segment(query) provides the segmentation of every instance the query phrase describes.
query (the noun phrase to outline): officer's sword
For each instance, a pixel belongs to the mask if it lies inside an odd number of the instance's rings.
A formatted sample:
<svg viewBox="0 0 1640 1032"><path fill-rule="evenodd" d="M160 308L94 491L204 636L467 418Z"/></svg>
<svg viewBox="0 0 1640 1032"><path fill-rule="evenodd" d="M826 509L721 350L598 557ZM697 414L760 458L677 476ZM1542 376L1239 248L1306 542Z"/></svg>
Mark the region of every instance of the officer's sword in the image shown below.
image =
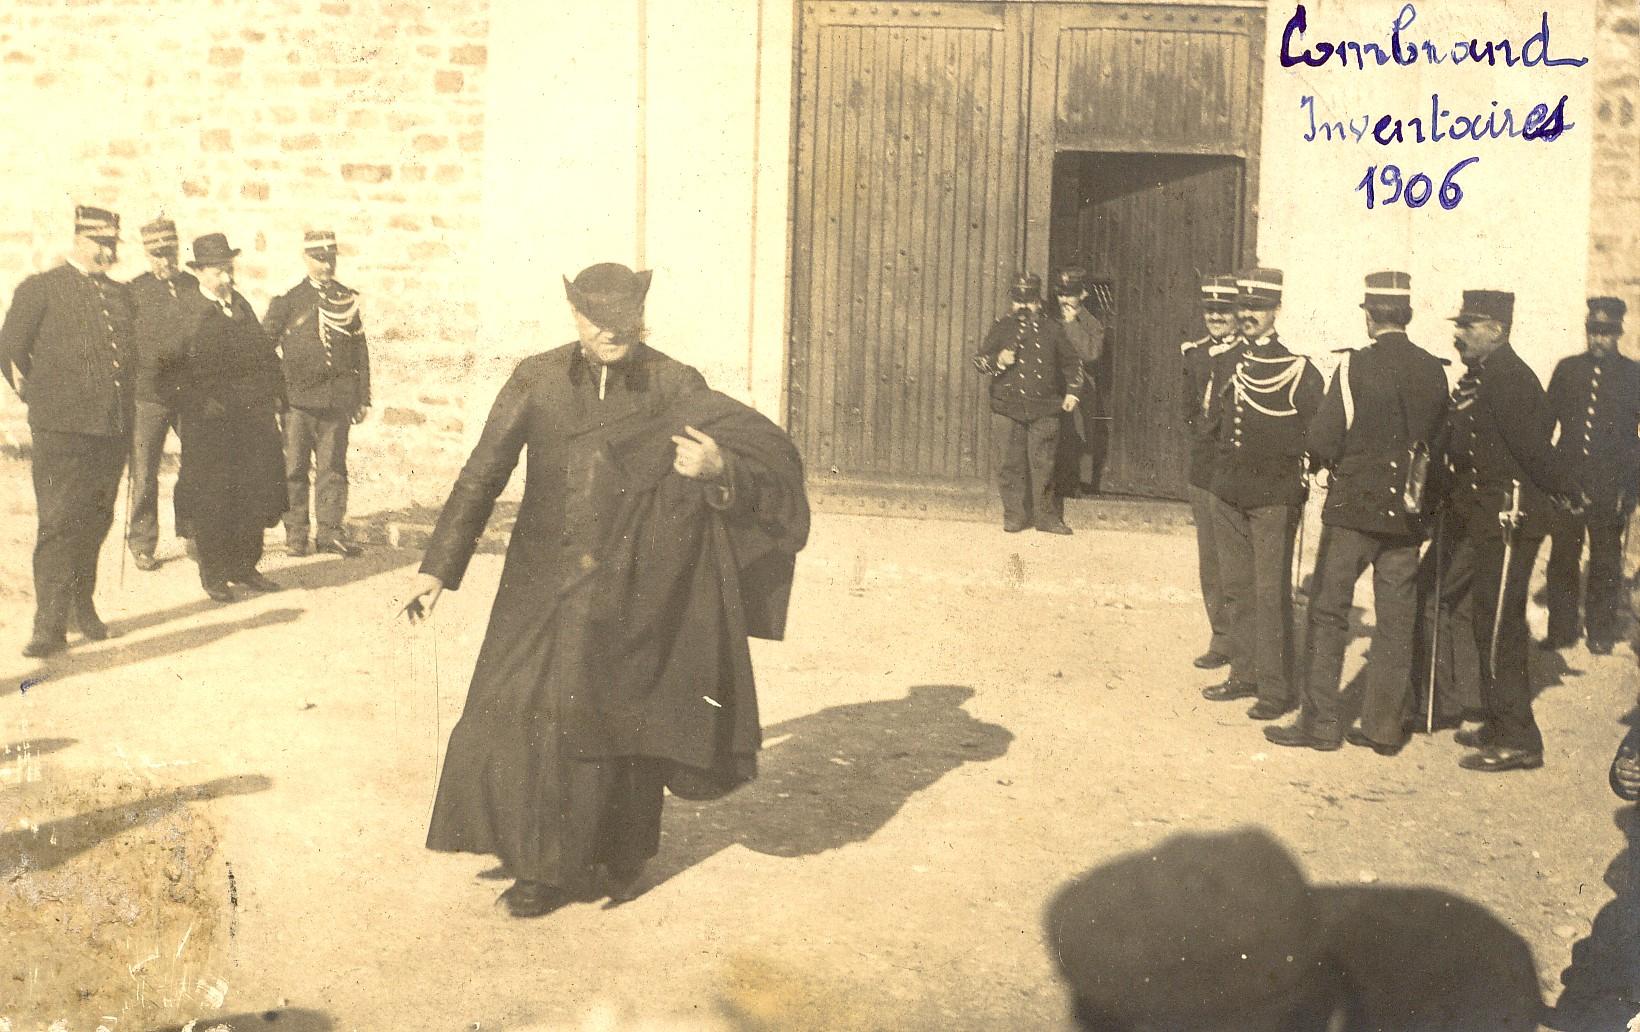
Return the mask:
<svg viewBox="0 0 1640 1032"><path fill-rule="evenodd" d="M1511 509L1498 516L1505 535L1505 547L1490 649L1489 668L1495 682L1500 629L1506 602L1507 580L1513 553L1515 532L1520 522L1520 483L1518 479L1512 481Z"/></svg>
<svg viewBox="0 0 1640 1032"><path fill-rule="evenodd" d="M1433 546L1435 566L1434 601L1429 657L1426 726L1426 733L1433 734L1440 633L1442 618L1442 585L1443 575L1442 562L1443 558L1444 508L1437 513Z"/></svg>

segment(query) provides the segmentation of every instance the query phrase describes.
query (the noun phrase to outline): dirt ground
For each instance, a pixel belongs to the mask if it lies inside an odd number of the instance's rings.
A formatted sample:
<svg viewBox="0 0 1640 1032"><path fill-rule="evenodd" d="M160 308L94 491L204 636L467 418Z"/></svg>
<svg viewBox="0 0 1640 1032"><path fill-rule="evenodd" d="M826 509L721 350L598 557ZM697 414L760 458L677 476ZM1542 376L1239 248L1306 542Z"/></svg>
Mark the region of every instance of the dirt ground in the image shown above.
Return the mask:
<svg viewBox="0 0 1640 1032"><path fill-rule="evenodd" d="M1354 747L1330 754L1270 748L1241 706L1203 702L1197 689L1216 679L1189 666L1205 642L1189 531L1090 530L1086 509L1071 514L1078 536L1006 535L990 524L820 514L799 567L788 641L754 646L766 735L760 780L718 803L668 802L663 843L642 898L618 908L579 904L534 922L507 918L483 857L432 854L421 847L444 741L458 716L501 564L485 554L423 629L392 620L418 554L376 546L364 559L269 557L263 567L288 590L220 607L205 598L174 540L162 544L163 570L139 574L108 544L98 604L117 636L39 666L17 655L28 629L33 511L25 462L0 461L0 886L0 1030L165 1028L376 1029L1069 1029L1065 996L1043 944L1041 908L1058 884L1099 861L1181 830L1261 825L1287 844L1317 883L1437 886L1487 907L1531 944L1546 1002L1565 1004L1547 1027L1621 1030L1640 1005L1623 1002L1612 953L1620 910L1640 905L1625 886L1633 813L1610 794L1605 769L1637 697L1634 653L1533 655L1547 767L1498 777L1460 772L1450 734L1416 738L1393 760Z"/></svg>

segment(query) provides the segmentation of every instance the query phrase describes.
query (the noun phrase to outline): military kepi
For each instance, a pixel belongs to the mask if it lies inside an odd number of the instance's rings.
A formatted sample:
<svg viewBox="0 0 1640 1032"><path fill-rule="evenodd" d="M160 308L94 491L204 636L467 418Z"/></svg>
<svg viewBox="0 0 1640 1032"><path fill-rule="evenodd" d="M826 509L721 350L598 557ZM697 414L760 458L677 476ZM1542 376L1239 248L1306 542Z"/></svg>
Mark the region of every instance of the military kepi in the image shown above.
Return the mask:
<svg viewBox="0 0 1640 1032"><path fill-rule="evenodd" d="M1403 305L1410 306L1411 292L1411 276L1405 272L1384 270L1367 274L1365 281L1365 299L1362 307L1377 305Z"/></svg>
<svg viewBox="0 0 1640 1032"><path fill-rule="evenodd" d="M1262 267L1257 267L1240 273L1237 278L1240 305L1249 309L1262 310L1274 309L1281 305L1283 288L1283 274L1280 270Z"/></svg>
<svg viewBox="0 0 1640 1032"><path fill-rule="evenodd" d="M173 254L179 248L179 239L176 224L172 220L161 217L141 227L141 237L144 250L150 254Z"/></svg>
<svg viewBox="0 0 1640 1032"><path fill-rule="evenodd" d="M317 255L334 255L337 250L337 242L335 234L329 230L310 230L304 231L303 248L304 252Z"/></svg>
<svg viewBox="0 0 1640 1032"><path fill-rule="evenodd" d="M1511 325L1515 298L1512 292L1492 290L1463 290L1461 310L1450 319L1462 326L1486 320L1496 321L1506 326Z"/></svg>
<svg viewBox="0 0 1640 1032"><path fill-rule="evenodd" d="M211 233L196 238L192 245L193 258L186 264L195 269L210 266L220 266L229 264L241 253L239 249L231 248L225 235L221 233Z"/></svg>
<svg viewBox="0 0 1640 1032"><path fill-rule="evenodd" d="M1040 301L1042 297L1042 281L1039 275L1032 273L1021 273L1016 276L1009 295L1012 301L1019 302Z"/></svg>
<svg viewBox="0 0 1640 1032"><path fill-rule="evenodd" d="M1061 269L1056 275L1055 280L1054 292L1057 297L1079 297L1086 292L1086 270L1074 266Z"/></svg>
<svg viewBox="0 0 1640 1032"><path fill-rule="evenodd" d="M1626 304L1621 298L1605 296L1590 298L1588 302L1588 312L1586 326L1587 331L1616 334L1622 332L1624 318L1626 314Z"/></svg>
<svg viewBox="0 0 1640 1032"><path fill-rule="evenodd" d="M569 301L579 312L598 326L608 329L626 328L641 320L646 296L652 277L652 270L636 272L618 263L599 263L582 270L573 282L565 277L564 282Z"/></svg>
<svg viewBox="0 0 1640 1032"><path fill-rule="evenodd" d="M1239 290L1237 276L1225 274L1214 274L1202 277L1200 286L1201 306L1205 311L1230 312L1238 306Z"/></svg>
<svg viewBox="0 0 1640 1032"><path fill-rule="evenodd" d="M119 224L118 215L104 208L82 205L75 208L75 233L100 241L114 241L118 240Z"/></svg>

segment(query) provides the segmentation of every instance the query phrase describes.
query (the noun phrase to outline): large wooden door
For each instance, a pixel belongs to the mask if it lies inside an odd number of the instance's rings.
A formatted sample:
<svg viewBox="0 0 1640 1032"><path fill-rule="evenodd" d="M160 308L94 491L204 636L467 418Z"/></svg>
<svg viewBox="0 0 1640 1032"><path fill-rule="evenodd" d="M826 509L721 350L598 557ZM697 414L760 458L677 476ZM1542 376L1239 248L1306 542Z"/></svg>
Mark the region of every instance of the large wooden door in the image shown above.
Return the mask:
<svg viewBox="0 0 1640 1032"><path fill-rule="evenodd" d="M1263 30L1262 3L1155 4L1099 2L1033 4L1027 251L1034 268L1053 269L1076 263L1109 286L1114 307L1101 376L1105 443L1100 487L1105 492L1184 498L1187 442L1181 411L1181 340L1201 335L1196 286L1201 273L1230 271L1253 258Z"/></svg>
<svg viewBox="0 0 1640 1032"><path fill-rule="evenodd" d="M816 478L954 481L986 477L991 465L984 385L968 363L1023 257L1022 149L1026 90L1024 8L1005 3L811 3L802 4L798 91L792 338L789 370L790 428Z"/></svg>

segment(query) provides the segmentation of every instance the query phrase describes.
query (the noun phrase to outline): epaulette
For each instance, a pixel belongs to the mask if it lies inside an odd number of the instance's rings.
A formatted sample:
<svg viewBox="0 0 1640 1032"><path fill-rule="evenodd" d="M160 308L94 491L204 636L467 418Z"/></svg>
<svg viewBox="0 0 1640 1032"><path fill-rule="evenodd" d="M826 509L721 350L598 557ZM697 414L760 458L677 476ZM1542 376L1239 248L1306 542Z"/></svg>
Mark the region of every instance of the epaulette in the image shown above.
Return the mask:
<svg viewBox="0 0 1640 1032"><path fill-rule="evenodd" d="M1188 340L1181 343L1180 348L1181 355L1187 354L1192 349L1205 345L1211 338L1205 335L1195 340Z"/></svg>

